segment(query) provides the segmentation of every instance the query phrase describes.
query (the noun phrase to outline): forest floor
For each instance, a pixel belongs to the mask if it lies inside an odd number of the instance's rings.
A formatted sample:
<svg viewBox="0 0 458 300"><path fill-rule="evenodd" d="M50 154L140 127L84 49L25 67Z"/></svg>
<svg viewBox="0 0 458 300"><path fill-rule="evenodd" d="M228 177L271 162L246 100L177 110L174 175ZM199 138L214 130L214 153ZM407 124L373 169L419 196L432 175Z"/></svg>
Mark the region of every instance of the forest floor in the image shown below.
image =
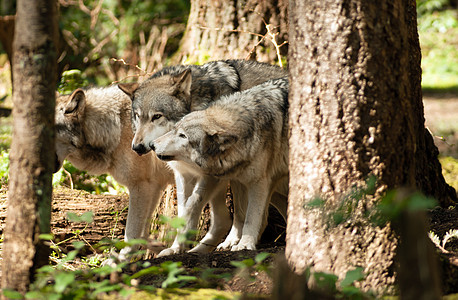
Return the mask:
<svg viewBox="0 0 458 300"><path fill-rule="evenodd" d="M278 215L271 218L275 224L269 227L274 234L264 236L258 250L237 252L221 251L203 255L184 253L161 258L148 258L149 265L159 265L167 261L180 262L186 270L183 274L196 276L200 285L206 287L244 294L259 295L270 295L275 285L271 275L275 272L276 267L272 268L273 272L266 272L257 267L266 263L272 263L275 259L275 255L269 256L264 262L245 269L245 274L240 273L241 269L235 266L230 262L247 260L252 262L259 253L266 252L276 254L284 252L285 240L285 229L284 224L278 220ZM127 212L128 195L94 195L81 191L59 188L54 191L52 223L52 231L57 240L69 240L60 245L62 252L68 252L71 248L71 241L82 240L92 245L104 237L108 237L122 239ZM443 94L439 95L427 94L424 101L425 107L426 123L432 134L441 154L452 158L456 162L449 168L458 168L458 94ZM454 208L436 208L429 212L431 230L442 240L449 230L458 229L458 210ZM80 214L86 211L94 211L94 220L91 224L77 223L70 223L66 218L66 211L70 211ZM454 265L458 268L458 238L447 243L444 250L449 260ZM0 192L0 224L2 233L5 222L7 190L3 188ZM155 286L161 286L157 276L145 276L140 279L139 284ZM138 264L127 268L124 272L131 274L138 271ZM162 245L155 243L151 251L155 252L162 249ZM458 293L458 285L446 291L448 293ZM88 246L83 255L90 255L93 250ZM184 286L191 287L196 286L195 282L187 282ZM225 273L231 274L228 280L223 279ZM458 171L451 172L452 176L457 176ZM249 262L245 261L248 267Z"/></svg>

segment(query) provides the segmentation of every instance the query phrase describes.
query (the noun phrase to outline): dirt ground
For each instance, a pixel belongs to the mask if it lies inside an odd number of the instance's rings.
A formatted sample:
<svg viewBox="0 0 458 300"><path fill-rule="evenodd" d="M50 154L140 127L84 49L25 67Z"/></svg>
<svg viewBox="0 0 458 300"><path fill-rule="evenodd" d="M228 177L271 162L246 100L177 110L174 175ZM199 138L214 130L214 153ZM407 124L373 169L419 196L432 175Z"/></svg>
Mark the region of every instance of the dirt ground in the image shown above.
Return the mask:
<svg viewBox="0 0 458 300"><path fill-rule="evenodd" d="M54 192L52 225L54 235L60 240L76 238L84 240L93 245L103 237L122 238L126 218L128 199L127 195L111 196L92 195L79 191L64 189L59 189ZM261 252L267 252L275 254L284 252L285 240L285 224L277 214L270 217L271 224L267 231L272 233L263 235L259 249L255 251L246 251L234 252L222 251L203 255L185 253L162 258L152 258L148 261L155 266L165 261L180 261L190 274L201 277L204 270L212 269L214 274L230 273L234 274L237 270L230 262L254 257ZM427 125L435 138L435 142L442 154L458 158L458 97L454 95L435 97L428 95L425 99L425 112ZM265 273L252 270L251 274L255 277L255 281L250 280L245 276L235 276L229 281L224 281L219 278L206 280L209 287L260 295L270 294L274 285L272 278ZM458 210L454 208L436 208L430 212L431 230L442 239L446 232L452 229L458 229ZM65 217L66 211L72 211L80 214L88 210L93 210L95 217L94 222L88 227L83 224L70 224ZM458 268L458 240L451 240L445 247L449 260ZM6 212L6 190L1 190L0 195L0 225L3 230ZM153 276L147 276L141 279L141 284L158 285L158 279ZM453 289L449 289L447 293L458 292L458 285ZM133 266L125 272L135 272L137 267ZM275 258L273 254L266 262L273 262ZM89 254L95 250L88 248L84 254ZM154 251L158 251L161 247L156 245ZM65 251L71 248L68 242L68 247Z"/></svg>

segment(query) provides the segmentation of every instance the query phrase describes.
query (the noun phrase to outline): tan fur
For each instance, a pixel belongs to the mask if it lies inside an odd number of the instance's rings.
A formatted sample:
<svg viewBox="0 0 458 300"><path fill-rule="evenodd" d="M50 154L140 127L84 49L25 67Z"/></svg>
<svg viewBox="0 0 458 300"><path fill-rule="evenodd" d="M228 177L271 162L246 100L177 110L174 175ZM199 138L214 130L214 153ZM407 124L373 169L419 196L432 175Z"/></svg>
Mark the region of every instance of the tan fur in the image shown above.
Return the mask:
<svg viewBox="0 0 458 300"><path fill-rule="evenodd" d="M164 188L169 184L174 184L173 175L169 168L152 153L140 156L130 149L133 136L131 124L131 99L115 86L104 88L95 88L84 90L79 89L68 95L58 97L56 105L56 127L57 131L56 146L58 164L59 168L65 158L78 168L94 174L109 173L120 183L129 188L130 198L125 237L126 241L139 238L147 238L149 234L149 226L151 217L159 202ZM124 248L121 252L120 258L125 259L131 248Z"/></svg>

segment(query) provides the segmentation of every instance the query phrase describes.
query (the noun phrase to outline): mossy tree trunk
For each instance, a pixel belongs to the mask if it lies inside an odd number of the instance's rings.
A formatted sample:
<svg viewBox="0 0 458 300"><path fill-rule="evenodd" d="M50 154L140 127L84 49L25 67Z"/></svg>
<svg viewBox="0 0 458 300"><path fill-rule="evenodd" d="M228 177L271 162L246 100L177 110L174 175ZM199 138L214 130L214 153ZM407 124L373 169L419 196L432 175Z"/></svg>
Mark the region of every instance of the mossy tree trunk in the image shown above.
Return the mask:
<svg viewBox="0 0 458 300"><path fill-rule="evenodd" d="M342 1L290 1L289 63L290 73L290 189L288 215L286 255L298 273L310 266L315 270L333 273L343 278L346 272L362 265L367 276L360 285L365 290L374 290L378 292L393 291L396 270L394 261L399 237L390 224L377 227L370 223L365 213L376 206L385 191L402 187L417 188L429 195L433 195L444 205L456 202L456 193L444 181L437 158L437 150L425 129L421 93L420 51L416 26L415 2L408 0L387 0L376 2L358 0ZM363 198L356 204L349 195L355 187L363 188L371 174L378 179L374 195ZM329 222L345 199L355 207L340 223ZM317 208L307 207L308 203L318 197L325 200L324 206Z"/></svg>
<svg viewBox="0 0 458 300"><path fill-rule="evenodd" d="M15 74L13 85L13 138L10 155L9 195L2 266L2 287L16 290L22 293L26 291L36 269L48 263L49 247L44 244L38 235L50 232L51 199L52 191L52 171L54 167L54 120L55 90L57 78L55 39L57 31L56 0L18 0L17 5L17 14L15 30L13 69Z"/></svg>
<svg viewBox="0 0 458 300"><path fill-rule="evenodd" d="M174 58L176 63L184 62L193 63L201 63L211 60L234 58L243 59L247 58L267 62L273 62L277 60L276 50L267 31L266 24L270 24L271 33L279 33L274 37L278 45L288 40L287 33L287 0L245 1L214 1L192 0L190 13L185 34L182 39L179 54ZM288 45L286 44L280 47L280 55L286 56ZM262 36L266 36L263 40Z"/></svg>

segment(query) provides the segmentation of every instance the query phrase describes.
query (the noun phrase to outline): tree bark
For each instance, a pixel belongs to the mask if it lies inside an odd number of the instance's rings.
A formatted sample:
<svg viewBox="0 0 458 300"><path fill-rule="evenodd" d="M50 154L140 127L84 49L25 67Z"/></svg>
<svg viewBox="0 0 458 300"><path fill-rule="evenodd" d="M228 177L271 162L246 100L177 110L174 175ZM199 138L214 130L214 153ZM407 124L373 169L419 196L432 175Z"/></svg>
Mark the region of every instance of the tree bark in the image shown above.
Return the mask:
<svg viewBox="0 0 458 300"><path fill-rule="evenodd" d="M279 33L275 37L278 46L288 40L287 17L287 0L252 1L254 0L242 1L231 0L227 1L214 1L192 0L190 13L185 34L181 42L181 46L178 55L174 57L174 62L201 63L212 60L232 58L247 59L254 59L267 62L272 62L277 60L276 50L271 38L268 34L266 24L269 24L272 34ZM279 48L280 54L284 56L288 50L287 43Z"/></svg>
<svg viewBox="0 0 458 300"><path fill-rule="evenodd" d="M437 150L425 130L421 94L420 52L416 27L414 2L407 0L389 0L378 2L356 0L342 1L290 1L289 65L290 69L290 189L288 215L286 256L299 273L309 266L318 271L331 272L343 278L347 271L362 265L367 276L359 285L365 290L380 292L393 292L395 280L395 253L398 243L398 236L390 225L374 227L364 214L377 205L385 191L402 187L417 188L429 195L435 195L442 204L455 203L456 196L443 180L437 158ZM378 179L373 197L369 195L357 202L352 195L356 188L362 188L371 174ZM331 226L328 219L335 217L342 202L353 206L350 216ZM325 200L324 207L313 208L306 205L318 197Z"/></svg>
<svg viewBox="0 0 458 300"><path fill-rule="evenodd" d="M14 106L13 117L13 138L10 155L9 203L5 234L2 286L24 293L32 280L35 269L48 263L49 248L40 239L39 234L50 233L50 225L52 184L52 172L54 165L54 120L55 90L57 78L55 39L57 33L56 0L18 0L17 5L16 33L15 31L13 69L15 73L13 99Z"/></svg>

